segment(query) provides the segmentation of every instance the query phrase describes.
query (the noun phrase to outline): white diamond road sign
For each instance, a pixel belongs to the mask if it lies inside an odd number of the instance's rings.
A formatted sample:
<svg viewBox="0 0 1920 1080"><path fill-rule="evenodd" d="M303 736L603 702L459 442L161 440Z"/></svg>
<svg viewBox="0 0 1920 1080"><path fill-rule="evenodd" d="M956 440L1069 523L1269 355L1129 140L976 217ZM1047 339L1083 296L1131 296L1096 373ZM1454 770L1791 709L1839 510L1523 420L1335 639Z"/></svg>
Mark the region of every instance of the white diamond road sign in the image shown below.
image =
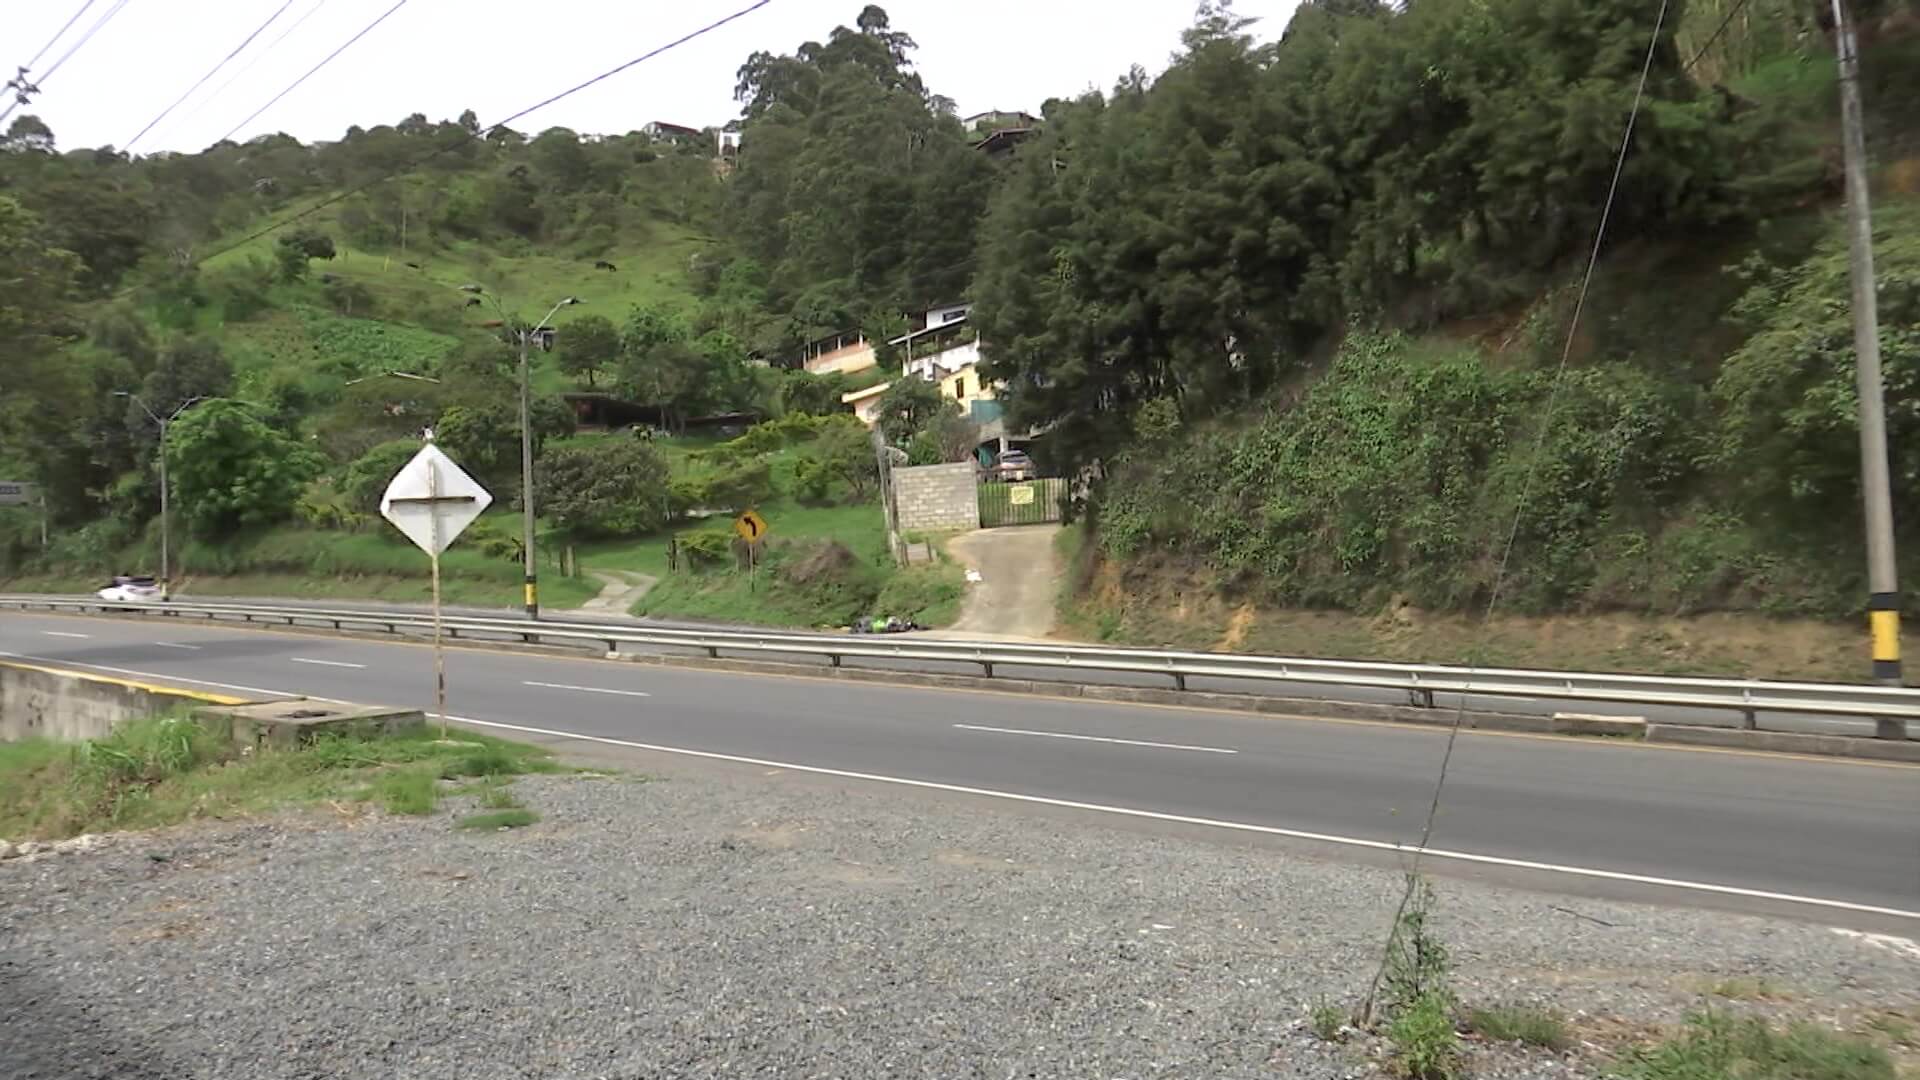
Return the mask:
<svg viewBox="0 0 1920 1080"><path fill-rule="evenodd" d="M437 557L492 503L492 495L441 451L431 444L425 446L393 477L381 500L381 514L422 550Z"/></svg>

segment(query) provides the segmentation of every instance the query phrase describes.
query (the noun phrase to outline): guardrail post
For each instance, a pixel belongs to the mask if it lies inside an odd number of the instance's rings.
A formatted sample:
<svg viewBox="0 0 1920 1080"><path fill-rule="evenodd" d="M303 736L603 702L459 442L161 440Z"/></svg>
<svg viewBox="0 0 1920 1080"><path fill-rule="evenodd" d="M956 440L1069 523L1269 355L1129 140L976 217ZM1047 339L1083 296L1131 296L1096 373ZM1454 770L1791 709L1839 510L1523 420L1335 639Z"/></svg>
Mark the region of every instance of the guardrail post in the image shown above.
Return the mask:
<svg viewBox="0 0 1920 1080"><path fill-rule="evenodd" d="M1740 710L1742 720L1741 725L1742 729L1747 730L1757 730L1757 709L1746 708Z"/></svg>
<svg viewBox="0 0 1920 1080"><path fill-rule="evenodd" d="M838 653L831 653L827 655L831 667L838 668L842 666L843 660L843 656Z"/></svg>
<svg viewBox="0 0 1920 1080"><path fill-rule="evenodd" d="M1408 691L1410 705L1417 707L1430 709L1435 707L1434 690L1423 688L1415 688Z"/></svg>
<svg viewBox="0 0 1920 1080"><path fill-rule="evenodd" d="M712 645L706 646L709 657L716 660L720 658L719 647Z"/></svg>
<svg viewBox="0 0 1920 1080"><path fill-rule="evenodd" d="M989 678L993 678L993 661L979 661L983 669L984 677Z"/></svg>
<svg viewBox="0 0 1920 1080"><path fill-rule="evenodd" d="M1173 672L1172 675L1177 690L1182 691L1188 690L1186 676L1183 672Z"/></svg>

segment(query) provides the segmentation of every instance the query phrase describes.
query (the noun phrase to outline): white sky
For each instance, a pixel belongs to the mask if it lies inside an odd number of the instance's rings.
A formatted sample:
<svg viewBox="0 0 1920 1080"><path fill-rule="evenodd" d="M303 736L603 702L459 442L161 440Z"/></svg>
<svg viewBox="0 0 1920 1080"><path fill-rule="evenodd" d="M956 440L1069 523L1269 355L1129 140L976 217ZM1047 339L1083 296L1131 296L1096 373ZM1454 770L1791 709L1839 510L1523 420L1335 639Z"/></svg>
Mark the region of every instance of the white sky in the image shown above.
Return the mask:
<svg viewBox="0 0 1920 1080"><path fill-rule="evenodd" d="M749 0L540 0L408 0L403 8L235 136L237 140L281 130L307 141L337 139L351 125L393 123L416 111L440 121L472 107L485 125L732 12ZM932 91L955 99L962 115L994 108L1035 110L1045 98L1110 86L1134 63L1158 75L1193 15L1193 0L894 0L883 4L894 26L917 39L916 66ZM61 150L126 142L287 0L126 0L126 6L46 82L30 109L52 127ZM738 115L732 93L737 67L755 49L785 54L856 19L863 0L774 0L758 11L516 123L529 133L559 125L587 133L623 133L654 119L703 127ZM292 0L291 6L243 52L135 146L136 152L197 151L212 143L389 7L394 0ZM0 72L25 64L85 0L0 0ZM1253 31L1265 41L1281 33L1297 0L1238 0L1237 13L1262 19ZM115 0L96 1L35 69L43 73ZM276 46L272 42L311 10L312 14Z"/></svg>

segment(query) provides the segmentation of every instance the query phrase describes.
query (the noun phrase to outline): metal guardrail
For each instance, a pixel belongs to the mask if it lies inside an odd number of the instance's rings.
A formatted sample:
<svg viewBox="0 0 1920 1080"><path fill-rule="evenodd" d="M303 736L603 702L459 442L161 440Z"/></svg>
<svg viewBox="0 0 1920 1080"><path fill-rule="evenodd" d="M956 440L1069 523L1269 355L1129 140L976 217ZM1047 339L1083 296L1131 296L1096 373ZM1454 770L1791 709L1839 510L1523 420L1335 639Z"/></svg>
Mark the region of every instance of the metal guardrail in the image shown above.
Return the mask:
<svg viewBox="0 0 1920 1080"><path fill-rule="evenodd" d="M769 654L821 656L836 668L849 658L976 664L990 678L998 667L1025 667L1166 676L1181 691L1195 678L1386 689L1407 693L1410 704L1433 707L1436 693L1726 710L1739 714L1743 728L1757 729L1760 714L1788 714L1920 720L1920 689L1841 684L1501 669L1088 646L935 640L924 638L723 629L695 629L507 617L445 616L440 622L448 636L598 644L615 653L625 644L685 649L711 656ZM390 634L431 630L430 614L366 609L293 607L259 604L174 602L138 604L103 601L92 597L0 595L0 609L143 615L257 623L381 629Z"/></svg>

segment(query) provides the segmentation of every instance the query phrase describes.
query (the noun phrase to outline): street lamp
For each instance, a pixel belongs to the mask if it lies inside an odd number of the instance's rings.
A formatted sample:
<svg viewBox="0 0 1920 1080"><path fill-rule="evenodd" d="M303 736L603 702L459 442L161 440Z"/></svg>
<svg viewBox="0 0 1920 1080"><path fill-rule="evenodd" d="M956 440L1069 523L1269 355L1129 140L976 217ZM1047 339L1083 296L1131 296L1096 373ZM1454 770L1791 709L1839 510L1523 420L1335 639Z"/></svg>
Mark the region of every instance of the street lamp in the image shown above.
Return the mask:
<svg viewBox="0 0 1920 1080"><path fill-rule="evenodd" d="M112 395L132 400L159 428L159 452L161 532L160 585L162 601L170 599L170 506L166 448L168 431L172 422L191 406L207 398L203 395L195 396L183 402L164 418L155 413L134 393L115 390Z"/></svg>
<svg viewBox="0 0 1920 1080"><path fill-rule="evenodd" d="M517 328L496 299L477 284L460 285L461 291L481 296L499 313L504 323L514 335L519 346L518 369L518 408L521 439L523 524L524 599L526 616L530 619L539 619L535 541L535 511L531 432L528 345L536 333L540 335L543 349L551 348L552 332L545 324L560 308L582 303L577 297L564 297L530 328Z"/></svg>

